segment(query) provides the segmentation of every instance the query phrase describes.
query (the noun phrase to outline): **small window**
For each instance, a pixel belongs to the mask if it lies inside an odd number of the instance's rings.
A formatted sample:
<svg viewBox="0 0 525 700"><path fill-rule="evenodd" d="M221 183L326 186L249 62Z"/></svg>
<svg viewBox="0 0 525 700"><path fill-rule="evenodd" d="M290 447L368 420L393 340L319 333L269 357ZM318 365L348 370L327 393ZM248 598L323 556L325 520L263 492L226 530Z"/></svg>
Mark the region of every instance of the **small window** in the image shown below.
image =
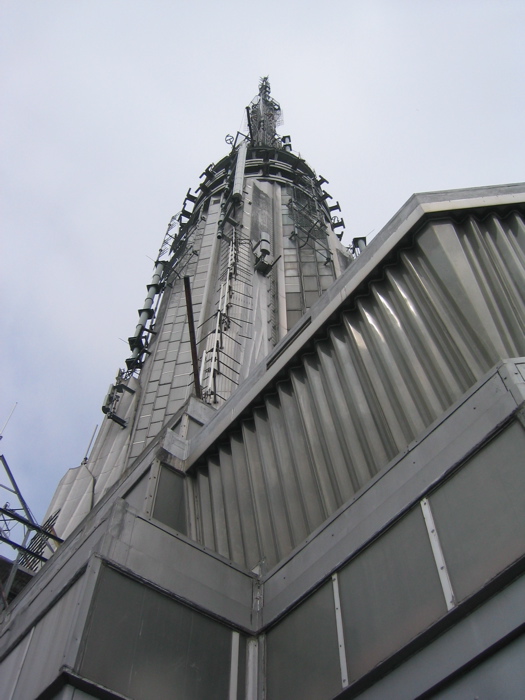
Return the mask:
<svg viewBox="0 0 525 700"><path fill-rule="evenodd" d="M185 497L185 477L162 465L160 469L158 483L156 491L154 507L152 517L166 525L183 534L187 534L186 500Z"/></svg>

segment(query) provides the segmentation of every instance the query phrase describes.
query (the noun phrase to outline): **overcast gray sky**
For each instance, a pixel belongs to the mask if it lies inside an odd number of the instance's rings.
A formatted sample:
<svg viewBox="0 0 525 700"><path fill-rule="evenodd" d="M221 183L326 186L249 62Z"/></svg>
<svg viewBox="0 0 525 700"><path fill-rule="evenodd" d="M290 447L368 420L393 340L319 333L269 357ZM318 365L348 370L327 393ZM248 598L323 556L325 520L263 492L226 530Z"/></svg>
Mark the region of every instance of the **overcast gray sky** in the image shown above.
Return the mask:
<svg viewBox="0 0 525 700"><path fill-rule="evenodd" d="M63 473L81 462L94 428L103 418L100 408L108 386L129 353L124 341L134 329L155 258L170 216L179 211L187 189L197 187L202 170L228 152L223 137L242 128L245 107L257 92L259 76L267 75L285 116L281 134L291 134L293 148L330 182L326 189L341 203L348 237L376 234L414 192L524 181L524 50L525 2L521 0L279 0L251 1L169 0L0 0L1 146L2 305L0 427L19 402L0 445L34 513L40 520Z"/></svg>

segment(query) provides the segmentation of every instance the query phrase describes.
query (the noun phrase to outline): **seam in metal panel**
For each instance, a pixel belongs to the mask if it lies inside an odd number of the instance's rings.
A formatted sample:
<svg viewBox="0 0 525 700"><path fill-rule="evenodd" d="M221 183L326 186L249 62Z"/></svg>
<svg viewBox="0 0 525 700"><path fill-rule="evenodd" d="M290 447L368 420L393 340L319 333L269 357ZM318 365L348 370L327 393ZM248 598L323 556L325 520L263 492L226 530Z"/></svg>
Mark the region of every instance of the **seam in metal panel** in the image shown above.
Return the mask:
<svg viewBox="0 0 525 700"><path fill-rule="evenodd" d="M230 439L232 458L233 477L236 487L239 506L239 513L245 550L244 554L246 565L249 569L253 569L261 560L261 547L258 535L252 485L245 453L245 444L242 438L242 434L234 433Z"/></svg>
<svg viewBox="0 0 525 700"><path fill-rule="evenodd" d="M261 546L261 561L267 560L274 561L277 556L277 547L273 529L274 525L270 510L268 499L268 492L265 486L259 447L257 440L255 419L248 421L243 421L242 426L243 436L245 441L247 465L253 487L253 493L258 535Z"/></svg>
<svg viewBox="0 0 525 700"><path fill-rule="evenodd" d="M221 474L221 480L223 500L225 507L225 516L230 556L233 561L246 564L246 551L244 545L242 528L240 518L240 509L237 494L236 483L233 473L231 446L229 443L227 446L222 446L219 450L219 455Z"/></svg>
<svg viewBox="0 0 525 700"><path fill-rule="evenodd" d="M327 396L328 386L327 382L323 380L320 361L317 354L309 354L303 359L303 363L311 390L312 401L315 401L321 431L327 452L327 460L330 466L333 487L336 494L338 506L348 500L356 492L351 476L352 466L350 460L346 460L344 454Z"/></svg>
<svg viewBox="0 0 525 700"><path fill-rule="evenodd" d="M266 404L277 460L281 468L281 479L282 487L286 494L287 525L290 529L292 539L294 543L302 541L308 535L308 519L302 490L302 486L291 450L285 424L282 418L282 412L279 397L275 394L267 397Z"/></svg>
<svg viewBox="0 0 525 700"><path fill-rule="evenodd" d="M267 408L256 409L254 414L256 429L256 440L259 447L260 461L264 483L267 494L271 523L270 523L276 547L277 558L283 556L283 551L290 551L294 545L288 523L285 495L282 486L281 476L273 442ZM275 561L268 558L268 563Z"/></svg>
<svg viewBox="0 0 525 700"><path fill-rule="evenodd" d="M279 382L277 387L281 404L282 418L285 426L290 452L293 458L298 481L300 485L309 530L315 528L325 517L316 481L312 469L311 461L306 444L300 412L291 382Z"/></svg>
<svg viewBox="0 0 525 700"><path fill-rule="evenodd" d="M222 489L222 475L220 465L219 456L215 455L208 459L208 468L209 478L214 536L218 553L230 559L230 552L226 520L226 511Z"/></svg>
<svg viewBox="0 0 525 700"><path fill-rule="evenodd" d="M429 500L425 498L421 500L420 504L432 550L448 612L456 606L456 600L441 546L430 505Z"/></svg>
<svg viewBox="0 0 525 700"><path fill-rule="evenodd" d="M312 467L323 506L326 515L335 511L341 502L338 493L334 489L334 485L331 478L332 470L323 432L319 428L322 424L317 409L316 395L311 392L309 380L304 368L294 369L291 373L292 385L296 396L299 410L302 419L306 442L311 458Z"/></svg>
<svg viewBox="0 0 525 700"><path fill-rule="evenodd" d="M333 574L332 578L334 601L334 606L338 643L342 688L348 687L349 681L347 666L345 643L342 616L338 580L337 574Z"/></svg>
<svg viewBox="0 0 525 700"><path fill-rule="evenodd" d="M239 657L239 646L240 636L238 631L232 631L231 652L230 677L229 690L229 700L237 700L238 673Z"/></svg>
<svg viewBox="0 0 525 700"><path fill-rule="evenodd" d="M344 313L342 327L330 329L330 339L333 345L337 370L340 377L345 399L351 416L351 421L364 458L363 462L357 464L360 468L359 479L361 485L377 472L380 465L386 463L391 457L391 452L395 452L394 445L385 445L378 427L374 409L378 407L378 402L374 398L363 360L363 355L369 355L369 351L361 328Z"/></svg>
<svg viewBox="0 0 525 700"><path fill-rule="evenodd" d="M342 451L345 464L352 483L353 492L357 491L370 477L367 465L368 460L359 440L356 428L347 401L343 383L338 372L338 364L335 359L334 345L328 340L316 344L317 355L320 362L323 383L326 387L326 396L330 411L330 418L336 428L337 439Z"/></svg>

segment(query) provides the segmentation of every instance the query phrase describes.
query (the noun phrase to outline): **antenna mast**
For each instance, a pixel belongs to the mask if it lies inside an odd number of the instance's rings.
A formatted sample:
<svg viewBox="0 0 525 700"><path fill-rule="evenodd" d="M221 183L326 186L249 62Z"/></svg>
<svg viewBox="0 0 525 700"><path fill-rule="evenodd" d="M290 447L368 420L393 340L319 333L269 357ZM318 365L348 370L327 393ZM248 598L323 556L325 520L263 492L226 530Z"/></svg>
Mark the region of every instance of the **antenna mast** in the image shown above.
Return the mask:
<svg viewBox="0 0 525 700"><path fill-rule="evenodd" d="M270 85L268 77L263 77L259 83L259 92L252 102L249 111L249 121L250 133L252 140L252 145L267 147L271 147L280 146L281 144L276 132L276 127L282 123L282 114L280 104L270 96Z"/></svg>

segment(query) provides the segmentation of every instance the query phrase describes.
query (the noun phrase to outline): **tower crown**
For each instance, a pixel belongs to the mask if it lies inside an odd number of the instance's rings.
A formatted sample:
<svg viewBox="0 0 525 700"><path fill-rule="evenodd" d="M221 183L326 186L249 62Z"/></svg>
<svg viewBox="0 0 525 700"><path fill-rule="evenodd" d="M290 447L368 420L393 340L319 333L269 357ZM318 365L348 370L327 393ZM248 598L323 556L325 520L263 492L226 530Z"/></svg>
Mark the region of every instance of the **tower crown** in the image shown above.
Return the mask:
<svg viewBox="0 0 525 700"><path fill-rule="evenodd" d="M87 462L56 495L49 513L61 512L55 528L61 535L68 534L144 451L162 443L163 436L177 431L182 439L211 420L210 416L236 392L295 324L299 322L350 261L338 238L337 228L343 225L327 202L330 196L322 187L326 182L297 154L292 153L289 137L276 135L282 117L280 105L272 98L268 77L260 79L258 94L247 108L249 133L227 138L232 150L203 171L198 189L186 193L181 210L169 222L133 335L128 338L131 353L106 395L102 409L106 417ZM194 396L199 400L199 417L190 429L187 416L182 429L181 417ZM77 500L75 488L86 495Z"/></svg>
<svg viewBox="0 0 525 700"><path fill-rule="evenodd" d="M268 77L262 77L259 83L259 90L258 94L247 108L248 122L250 137L253 146L274 147L282 147L282 142L277 134L276 129L282 122L282 111L278 102L271 97L271 90Z"/></svg>

